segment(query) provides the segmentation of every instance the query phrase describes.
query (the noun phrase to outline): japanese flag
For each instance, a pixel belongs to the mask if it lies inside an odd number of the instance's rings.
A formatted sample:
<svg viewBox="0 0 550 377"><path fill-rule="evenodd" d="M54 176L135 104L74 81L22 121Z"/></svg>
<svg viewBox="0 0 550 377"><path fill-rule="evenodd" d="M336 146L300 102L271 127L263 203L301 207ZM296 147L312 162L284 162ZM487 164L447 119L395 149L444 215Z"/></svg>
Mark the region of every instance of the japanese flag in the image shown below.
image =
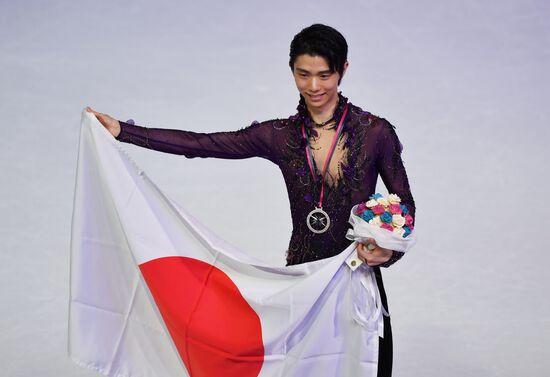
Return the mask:
<svg viewBox="0 0 550 377"><path fill-rule="evenodd" d="M354 269L350 262L356 253L353 244L332 258L289 267L273 267L261 263L223 241L163 193L125 153L118 142L108 133L92 114L83 111L80 140L72 226L69 337L69 355L75 363L109 376L223 376L230 377L267 376L377 376L378 337L383 335L383 311L373 271L365 263Z"/></svg>

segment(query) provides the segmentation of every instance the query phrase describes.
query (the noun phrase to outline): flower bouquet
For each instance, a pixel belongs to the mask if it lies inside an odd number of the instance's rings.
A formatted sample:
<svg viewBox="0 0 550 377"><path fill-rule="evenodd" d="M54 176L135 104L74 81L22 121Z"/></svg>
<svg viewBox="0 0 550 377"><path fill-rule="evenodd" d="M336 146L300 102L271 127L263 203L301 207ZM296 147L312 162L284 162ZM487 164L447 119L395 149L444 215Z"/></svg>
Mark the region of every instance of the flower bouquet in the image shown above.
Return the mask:
<svg viewBox="0 0 550 377"><path fill-rule="evenodd" d="M388 249L403 252L407 252L416 242L416 237L414 233L414 220L405 204L402 204L399 196L395 194L390 194L386 197L378 193L369 197L367 202L355 205L351 210L349 221L353 228L348 230L346 238L359 242L365 242L368 238L373 238L379 246Z"/></svg>

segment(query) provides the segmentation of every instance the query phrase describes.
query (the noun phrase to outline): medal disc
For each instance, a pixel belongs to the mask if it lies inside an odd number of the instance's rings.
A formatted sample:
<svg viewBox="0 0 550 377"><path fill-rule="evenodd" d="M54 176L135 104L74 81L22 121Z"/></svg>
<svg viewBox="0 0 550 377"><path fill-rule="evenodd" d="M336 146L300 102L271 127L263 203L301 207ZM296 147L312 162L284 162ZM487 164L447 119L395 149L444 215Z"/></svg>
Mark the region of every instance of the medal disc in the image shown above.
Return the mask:
<svg viewBox="0 0 550 377"><path fill-rule="evenodd" d="M310 230L315 233L323 233L329 228L330 224L330 220L329 216L325 211L320 208L316 208L309 213L306 220L307 225Z"/></svg>

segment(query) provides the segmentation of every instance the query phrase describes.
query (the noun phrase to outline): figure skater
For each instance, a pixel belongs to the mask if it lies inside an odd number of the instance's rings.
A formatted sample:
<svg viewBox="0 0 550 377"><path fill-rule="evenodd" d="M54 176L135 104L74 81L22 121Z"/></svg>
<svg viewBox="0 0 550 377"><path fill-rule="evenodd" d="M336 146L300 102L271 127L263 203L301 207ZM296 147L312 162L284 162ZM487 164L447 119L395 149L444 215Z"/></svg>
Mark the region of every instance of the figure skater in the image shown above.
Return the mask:
<svg viewBox="0 0 550 377"><path fill-rule="evenodd" d="M342 34L333 28L322 24L313 24L297 34L291 42L289 63L300 97L296 113L288 118L254 122L249 126L236 131L200 133L176 129L147 128L118 120L108 115L87 108L114 137L120 141L163 152L181 155L191 158L208 157L231 159L262 157L276 164L281 170L288 193L293 227L286 255L287 266L334 256L347 248L351 242L345 237L348 226L348 218L353 205L367 201L374 192L379 175L389 192L398 195L414 217L415 205L401 156L402 147L394 128L387 120L352 104L338 89L349 65L347 60L348 46ZM374 269L384 308L389 310L380 268L388 267L400 259L403 253L382 248L372 239L357 245L358 257ZM378 376L391 376L392 364L392 338L390 317L384 316L384 336L379 343Z"/></svg>

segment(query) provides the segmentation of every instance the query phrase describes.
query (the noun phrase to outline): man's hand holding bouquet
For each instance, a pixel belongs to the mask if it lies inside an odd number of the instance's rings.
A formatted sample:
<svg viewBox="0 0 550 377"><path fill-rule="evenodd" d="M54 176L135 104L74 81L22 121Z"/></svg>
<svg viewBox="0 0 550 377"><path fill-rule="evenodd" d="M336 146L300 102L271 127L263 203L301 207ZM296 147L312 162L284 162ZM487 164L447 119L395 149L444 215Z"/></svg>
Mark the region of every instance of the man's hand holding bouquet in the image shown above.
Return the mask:
<svg viewBox="0 0 550 377"><path fill-rule="evenodd" d="M416 237L414 233L414 221L406 205L402 204L399 196L395 194L390 194L386 197L377 193L369 197L368 201L354 206L351 211L349 221L353 228L348 230L346 237L357 242L357 259L354 265L365 262L370 266L375 266L399 257L408 251L416 242Z"/></svg>

